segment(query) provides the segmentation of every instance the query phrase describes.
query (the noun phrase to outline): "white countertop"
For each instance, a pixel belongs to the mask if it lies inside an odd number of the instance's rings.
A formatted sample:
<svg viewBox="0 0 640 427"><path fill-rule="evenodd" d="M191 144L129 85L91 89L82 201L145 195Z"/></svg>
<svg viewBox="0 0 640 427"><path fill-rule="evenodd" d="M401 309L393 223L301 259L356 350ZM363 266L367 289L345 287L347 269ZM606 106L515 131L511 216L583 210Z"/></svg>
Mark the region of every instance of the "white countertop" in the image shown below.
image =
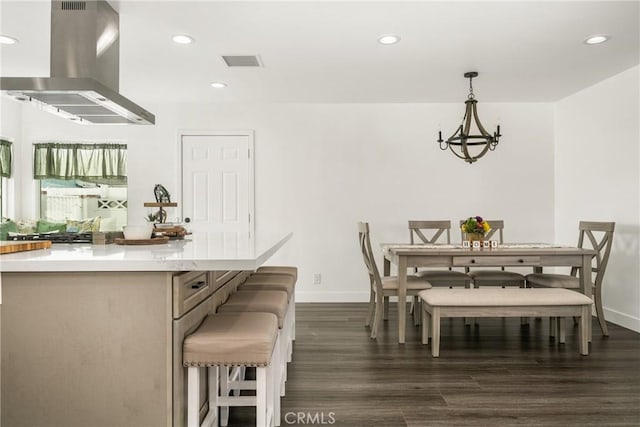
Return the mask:
<svg viewBox="0 0 640 427"><path fill-rule="evenodd" d="M0 272L33 272L102 271L192 271L215 270L255 270L267 260L292 237L292 233L259 233L250 239L246 233L228 232L218 233L196 233L186 236L185 240L174 240L158 245L129 245L53 244L50 249L45 249L0 255Z"/></svg>

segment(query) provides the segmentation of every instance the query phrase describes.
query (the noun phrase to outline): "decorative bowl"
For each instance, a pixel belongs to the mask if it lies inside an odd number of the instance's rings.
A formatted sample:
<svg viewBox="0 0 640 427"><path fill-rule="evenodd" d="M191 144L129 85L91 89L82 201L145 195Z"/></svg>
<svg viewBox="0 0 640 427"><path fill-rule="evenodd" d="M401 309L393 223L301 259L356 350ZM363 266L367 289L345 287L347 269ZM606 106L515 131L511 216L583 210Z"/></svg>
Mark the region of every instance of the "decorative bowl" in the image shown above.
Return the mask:
<svg viewBox="0 0 640 427"><path fill-rule="evenodd" d="M149 239L151 238L154 227L152 223L147 224L137 225L128 225L123 227L124 238L128 240L138 240Z"/></svg>

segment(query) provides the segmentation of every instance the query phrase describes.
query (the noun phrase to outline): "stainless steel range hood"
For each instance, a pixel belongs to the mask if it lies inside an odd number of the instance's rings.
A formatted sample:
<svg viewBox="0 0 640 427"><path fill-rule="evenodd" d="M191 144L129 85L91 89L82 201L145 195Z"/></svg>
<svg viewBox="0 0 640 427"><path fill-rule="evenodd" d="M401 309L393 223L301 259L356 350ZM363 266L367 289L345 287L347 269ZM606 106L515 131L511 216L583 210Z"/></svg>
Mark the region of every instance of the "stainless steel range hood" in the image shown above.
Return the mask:
<svg viewBox="0 0 640 427"><path fill-rule="evenodd" d="M32 102L49 111L84 124L155 124L155 116L138 105L118 93L119 85L119 16L105 0L72 1L52 0L51 9L51 44L50 77L0 77L0 90L18 100Z"/></svg>

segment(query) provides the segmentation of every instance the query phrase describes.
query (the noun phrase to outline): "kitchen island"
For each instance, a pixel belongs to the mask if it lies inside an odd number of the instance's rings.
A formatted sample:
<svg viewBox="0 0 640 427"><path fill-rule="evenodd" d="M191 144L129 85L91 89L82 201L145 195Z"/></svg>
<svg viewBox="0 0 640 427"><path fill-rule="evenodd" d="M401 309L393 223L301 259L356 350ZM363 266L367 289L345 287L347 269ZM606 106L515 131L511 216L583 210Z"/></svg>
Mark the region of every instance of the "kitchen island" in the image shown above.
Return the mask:
<svg viewBox="0 0 640 427"><path fill-rule="evenodd" d="M264 263L291 238L291 234L273 235L259 234L254 238L236 233L201 233L160 245L119 245L57 244L48 249L2 255L0 259L1 297L0 346L1 356L1 426L83 426L136 427L181 426L185 425L184 404L184 370L181 364L182 339L197 328L204 317L214 311L249 273Z"/></svg>

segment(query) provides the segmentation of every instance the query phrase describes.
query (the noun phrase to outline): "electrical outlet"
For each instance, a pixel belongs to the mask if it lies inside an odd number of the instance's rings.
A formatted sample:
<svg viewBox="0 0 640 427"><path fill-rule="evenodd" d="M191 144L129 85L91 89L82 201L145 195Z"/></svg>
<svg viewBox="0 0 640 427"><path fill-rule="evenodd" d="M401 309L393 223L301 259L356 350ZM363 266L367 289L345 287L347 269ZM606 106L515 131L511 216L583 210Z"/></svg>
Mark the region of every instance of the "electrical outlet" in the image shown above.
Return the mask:
<svg viewBox="0 0 640 427"><path fill-rule="evenodd" d="M321 284L321 274L319 273L313 273L312 278L312 282L314 285L318 285Z"/></svg>

